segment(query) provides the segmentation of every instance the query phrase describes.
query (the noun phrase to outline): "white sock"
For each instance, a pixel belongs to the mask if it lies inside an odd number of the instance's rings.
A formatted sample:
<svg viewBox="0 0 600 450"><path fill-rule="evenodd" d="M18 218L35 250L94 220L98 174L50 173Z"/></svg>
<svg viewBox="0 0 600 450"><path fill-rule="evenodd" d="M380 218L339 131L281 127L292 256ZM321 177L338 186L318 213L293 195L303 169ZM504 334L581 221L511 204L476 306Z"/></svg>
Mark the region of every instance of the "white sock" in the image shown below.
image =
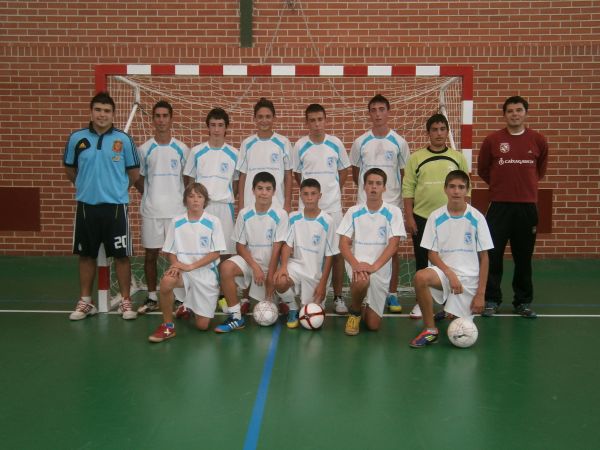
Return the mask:
<svg viewBox="0 0 600 450"><path fill-rule="evenodd" d="M92 303L92 298L91 296L87 296L85 297L81 297L81 301L82 299L83 301L88 303Z"/></svg>
<svg viewBox="0 0 600 450"><path fill-rule="evenodd" d="M240 303L239 303L234 306L230 307L228 307L228 313L232 315L234 319L238 320L241 319L241 308Z"/></svg>
<svg viewBox="0 0 600 450"><path fill-rule="evenodd" d="M154 301L158 301L157 292L155 291L152 291L148 292L148 297L149 299Z"/></svg>
<svg viewBox="0 0 600 450"><path fill-rule="evenodd" d="M292 289L291 288L286 291L282 293L277 292L277 293L283 302L288 305L289 309L292 310L297 310L298 308L294 293Z"/></svg>

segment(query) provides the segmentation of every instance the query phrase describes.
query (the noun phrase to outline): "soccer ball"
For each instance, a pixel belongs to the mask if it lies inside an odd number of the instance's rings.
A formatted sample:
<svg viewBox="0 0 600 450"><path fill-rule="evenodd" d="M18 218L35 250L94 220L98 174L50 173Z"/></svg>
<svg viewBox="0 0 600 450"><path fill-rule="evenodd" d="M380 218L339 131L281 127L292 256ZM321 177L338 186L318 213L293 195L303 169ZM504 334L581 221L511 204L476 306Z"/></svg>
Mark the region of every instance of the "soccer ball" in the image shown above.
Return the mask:
<svg viewBox="0 0 600 450"><path fill-rule="evenodd" d="M318 304L314 303L310 303L302 306L299 312L299 321L303 328L310 330L318 329L322 327L325 317L325 312L323 308Z"/></svg>
<svg viewBox="0 0 600 450"><path fill-rule="evenodd" d="M273 302L264 300L256 304L253 310L253 316L256 323L261 326L269 326L274 324L277 320L279 315L277 306Z"/></svg>
<svg viewBox="0 0 600 450"><path fill-rule="evenodd" d="M453 345L463 348L471 347L477 341L478 335L478 330L471 318L455 318L450 324L447 331L448 338Z"/></svg>

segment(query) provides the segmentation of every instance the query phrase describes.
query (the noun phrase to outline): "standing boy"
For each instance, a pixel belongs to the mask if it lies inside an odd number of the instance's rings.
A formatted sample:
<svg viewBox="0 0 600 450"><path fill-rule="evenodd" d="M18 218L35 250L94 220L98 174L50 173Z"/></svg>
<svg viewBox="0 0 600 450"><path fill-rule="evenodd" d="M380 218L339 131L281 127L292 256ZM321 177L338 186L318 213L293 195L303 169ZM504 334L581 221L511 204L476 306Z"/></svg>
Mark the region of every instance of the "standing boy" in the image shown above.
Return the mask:
<svg viewBox="0 0 600 450"><path fill-rule="evenodd" d="M431 212L447 203L447 198L444 192L444 181L446 176L450 171L459 169L468 173L467 161L462 153L447 146L447 140L449 132L449 125L445 116L441 114L434 114L427 120L426 128L430 143L427 147L418 150L410 155L404 173L402 191L407 233L412 236L413 247L416 265L416 271L426 268L428 264L428 251L420 245L427 220ZM414 319L421 319L421 311L418 304L413 309L409 316Z"/></svg>
<svg viewBox="0 0 600 450"><path fill-rule="evenodd" d="M185 189L183 202L188 212L173 219L169 228L163 249L167 254L171 265L164 275L160 284L161 298L160 305L163 317L163 322L148 339L155 343L175 337L176 333L173 318L174 289L182 291L179 295L186 307L194 313L195 325L199 330L207 330L216 307L219 290L217 264L220 253L225 249L225 241L219 219L205 211L205 207L210 203L207 189L199 183L190 183Z"/></svg>
<svg viewBox="0 0 600 450"><path fill-rule="evenodd" d="M312 178L318 181L320 185L321 198L318 205L319 209L330 215L334 221L333 230L337 229L343 216L341 196L341 192L345 183L350 165L349 159L343 144L340 139L326 133L326 111L320 104L310 104L305 111L305 118L309 133L295 143L292 154L292 168L299 187L304 179ZM343 273L344 269L343 259L339 253L333 257L333 269L332 282L334 293L334 306L337 314L347 314L348 310L342 296ZM299 209L303 208L303 201L301 196Z"/></svg>
<svg viewBox="0 0 600 450"><path fill-rule="evenodd" d="M302 306L312 302L322 305L326 295L327 283L332 266L334 254L339 253L333 218L319 208L319 204L322 197L320 184L316 179L308 178L301 182L300 196L304 206L303 209L291 215L289 221L289 229L286 241L283 245L281 252L281 266L274 276L275 288L279 296L289 307L287 323L287 328L298 328L298 308L294 295L300 295Z"/></svg>
<svg viewBox="0 0 600 450"><path fill-rule="evenodd" d="M514 267L512 286L514 293L513 305L515 313L527 318L537 318L536 313L529 307L533 300L532 265L532 257L536 241L538 217L537 207L538 183L545 175L548 161L548 143L543 135L525 126L529 103L519 95L507 99L502 107L507 127L487 136L482 144L478 159L478 175L489 185L490 205L486 215L494 243L494 249L490 251L490 262L488 282L486 290L486 305L483 316L491 317L497 312L502 301L501 282L503 271L503 258L506 245L510 241Z"/></svg>
<svg viewBox="0 0 600 450"><path fill-rule="evenodd" d="M92 98L90 103L91 119L88 127L73 132L68 139L64 153L64 162L67 179L75 185L77 205L73 244L73 253L79 255L79 272L80 298L74 311L69 316L71 320L80 320L97 313L97 308L93 305L91 296L96 270L96 261L100 245L103 244L108 257L113 257L122 301L120 308L123 319L136 319L137 313L133 310L130 294L131 271L129 257L132 253L128 217L129 189L139 177L139 161L134 142L129 135L113 127L115 103L108 93L102 92Z"/></svg>
<svg viewBox="0 0 600 450"><path fill-rule="evenodd" d="M244 328L245 321L241 313L240 303L237 297L237 285L242 289L249 289L249 295L256 300L272 300L274 289L273 279L279 260L282 245L286 238L288 223L288 216L286 212L272 203L276 190L276 182L274 176L268 172L258 172L251 183L254 200L253 206L246 207L239 212L236 222L233 236L236 242L237 254L220 264L221 286L227 303L229 316L224 323L215 328L216 333L225 333Z"/></svg>
<svg viewBox="0 0 600 450"><path fill-rule="evenodd" d="M152 121L155 131L154 137L145 142L139 149L139 154L141 166L140 176L134 185L142 195L140 212L142 216L142 245L145 250L144 272L148 290L148 297L145 303L138 308L138 313L143 314L158 310L157 283L157 263L160 250L164 244L167 231L171 222L172 218L185 212L185 208L182 203L174 200L183 197L184 187L182 171L186 163L189 151L188 147L180 141L172 137L173 108L167 101L161 100L154 105L152 112Z"/></svg>
<svg viewBox="0 0 600 450"><path fill-rule="evenodd" d="M386 294L392 274L391 259L396 252L401 237L406 237L401 210L397 207L384 202L383 195L386 189L387 174L377 167L365 171L363 183L367 202L351 207L346 213L337 231L340 236L339 249L346 262L346 268L350 283L352 301L345 329L346 335L358 335L361 317L369 330L378 330L381 322L386 302ZM364 300L365 305L361 313L361 306Z"/></svg>
<svg viewBox="0 0 600 450"><path fill-rule="evenodd" d="M372 128L357 139L351 149L350 157L353 179L358 187L358 203L365 203L366 197L363 181L365 172L372 168L380 168L387 174L387 184L383 199L387 203L394 206L401 207L402 202L401 193L403 171L410 154L408 145L404 138L390 128L388 124L390 105L389 101L381 94L377 94L369 101L368 110L372 124ZM398 313L402 310L397 297L397 292L400 261L396 251L392 258L392 269L388 293L386 301L391 312Z"/></svg>
<svg viewBox="0 0 600 450"><path fill-rule="evenodd" d="M430 264L428 268L419 270L415 275L414 284L418 303L421 307L425 329L409 343L412 348L420 348L437 341L439 333L435 326L433 310L433 300L440 304L444 304L445 313L457 317L470 317L474 314L481 313L484 308L484 297L488 268L488 258L487 251L493 247L492 240L485 219L482 214L466 202L470 184L468 174L460 169L449 172L445 179L444 188L447 199L447 205L441 207L432 212L427 221L421 245L428 250Z"/></svg>
<svg viewBox="0 0 600 450"><path fill-rule="evenodd" d="M273 126L275 119L275 108L272 101L262 98L254 105L254 117L257 128L257 132L243 141L240 148L240 153L237 168L240 173L239 178L239 210L254 206L254 200L252 187L254 178L257 173L265 171L273 175L278 188L274 201L276 206L284 209L289 213L291 209L291 197L292 181L290 156L291 150L291 144L287 138L273 131Z"/></svg>

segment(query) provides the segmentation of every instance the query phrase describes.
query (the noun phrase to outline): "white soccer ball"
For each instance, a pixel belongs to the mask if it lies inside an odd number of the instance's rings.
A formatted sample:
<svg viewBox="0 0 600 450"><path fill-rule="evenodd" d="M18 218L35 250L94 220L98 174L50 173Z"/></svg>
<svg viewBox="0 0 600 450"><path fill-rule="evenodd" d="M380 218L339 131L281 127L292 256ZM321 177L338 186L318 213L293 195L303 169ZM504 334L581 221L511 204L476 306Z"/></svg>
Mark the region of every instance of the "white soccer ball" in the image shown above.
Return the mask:
<svg viewBox="0 0 600 450"><path fill-rule="evenodd" d="M299 321L303 328L310 330L318 329L322 327L325 317L325 312L323 308L318 304L314 303L310 303L302 306L299 312Z"/></svg>
<svg viewBox="0 0 600 450"><path fill-rule="evenodd" d="M273 302L264 300L257 303L254 307L253 312L253 316L256 323L261 326L271 326L277 321L279 314L277 306Z"/></svg>
<svg viewBox="0 0 600 450"><path fill-rule="evenodd" d="M476 343L478 336L478 330L471 318L455 318L450 324L447 331L448 338L453 345L462 348L468 348Z"/></svg>

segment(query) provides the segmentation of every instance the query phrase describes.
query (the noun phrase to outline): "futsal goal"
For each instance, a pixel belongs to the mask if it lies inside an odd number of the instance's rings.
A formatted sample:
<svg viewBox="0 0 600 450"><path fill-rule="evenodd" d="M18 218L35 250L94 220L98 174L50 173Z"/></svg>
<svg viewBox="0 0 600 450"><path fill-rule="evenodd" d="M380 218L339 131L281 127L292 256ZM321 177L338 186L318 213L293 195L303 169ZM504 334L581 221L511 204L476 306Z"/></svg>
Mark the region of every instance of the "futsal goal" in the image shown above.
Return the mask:
<svg viewBox="0 0 600 450"><path fill-rule="evenodd" d="M110 91L116 103L115 126L127 129L139 146L154 134L151 119L152 107L159 100L168 100L174 108L173 135L191 147L207 140L205 116L212 107L223 107L232 118L226 141L238 148L244 138L254 133L253 106L259 98L266 97L274 102L276 110L275 130L294 142L306 133L304 111L310 103L320 103L326 108L329 133L339 137L349 151L353 141L370 127L367 104L372 95L380 93L390 100L390 126L406 139L412 151L429 144L424 124L431 115L440 112L448 118L451 134L449 144L465 153L466 160L471 162L473 104L472 97L473 72L471 66L326 65L98 65L96 69L96 91ZM118 303L116 284L111 288L109 264L101 263L99 289L101 311L109 309ZM409 289L414 271L411 245L409 240L401 247L402 262L400 285ZM133 192L130 208L134 246L139 254L143 254L139 239L139 196ZM144 289L143 258L132 259L132 290ZM343 192L344 210L355 203L356 187L348 179ZM297 206L297 193L292 204Z"/></svg>

